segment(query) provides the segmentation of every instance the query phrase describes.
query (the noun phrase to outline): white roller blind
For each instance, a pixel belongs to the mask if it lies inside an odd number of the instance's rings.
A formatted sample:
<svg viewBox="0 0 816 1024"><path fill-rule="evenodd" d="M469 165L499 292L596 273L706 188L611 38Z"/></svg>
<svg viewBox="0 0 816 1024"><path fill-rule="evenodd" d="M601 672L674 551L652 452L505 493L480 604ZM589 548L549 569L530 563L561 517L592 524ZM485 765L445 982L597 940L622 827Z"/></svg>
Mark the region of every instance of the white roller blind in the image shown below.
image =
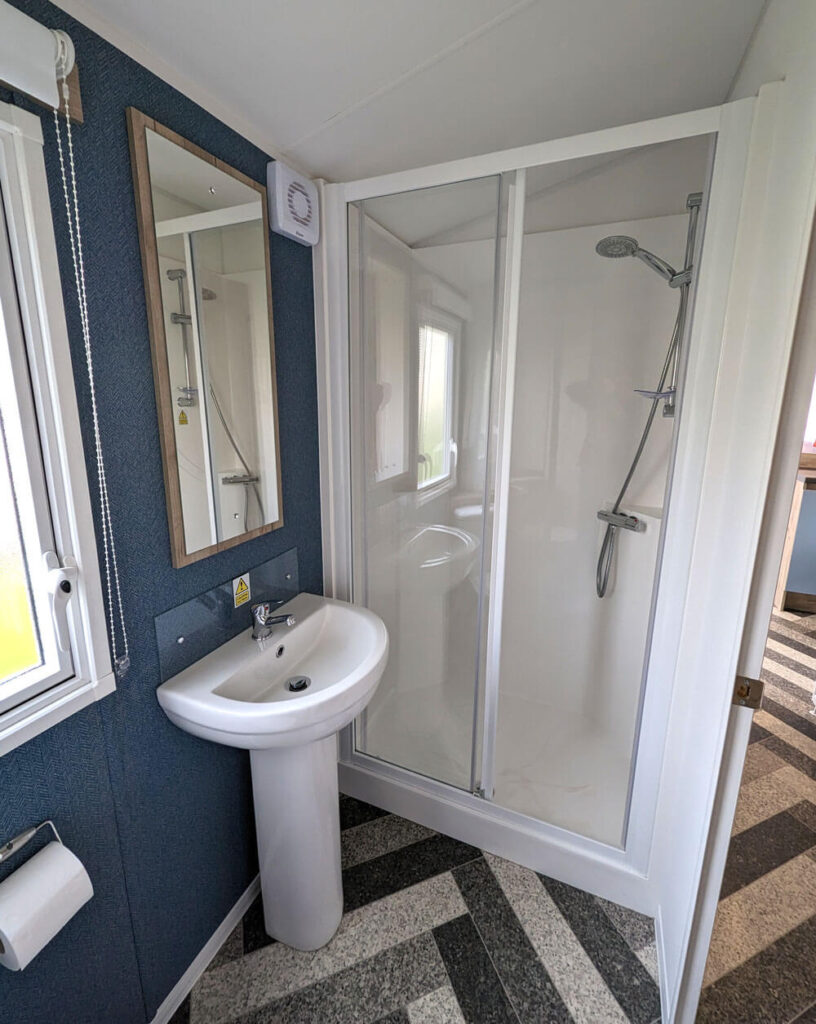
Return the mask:
<svg viewBox="0 0 816 1024"><path fill-rule="evenodd" d="M52 31L4 1L0 0L0 80L12 88L53 107L59 106L56 71L57 41Z"/></svg>

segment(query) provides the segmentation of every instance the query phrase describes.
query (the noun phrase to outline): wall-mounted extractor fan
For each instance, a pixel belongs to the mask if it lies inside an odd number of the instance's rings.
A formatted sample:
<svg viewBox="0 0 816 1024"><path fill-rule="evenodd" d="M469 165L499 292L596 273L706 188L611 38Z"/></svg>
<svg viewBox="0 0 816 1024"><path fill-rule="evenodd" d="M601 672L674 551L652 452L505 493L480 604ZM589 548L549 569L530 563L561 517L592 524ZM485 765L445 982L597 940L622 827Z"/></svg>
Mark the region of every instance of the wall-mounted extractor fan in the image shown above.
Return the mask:
<svg viewBox="0 0 816 1024"><path fill-rule="evenodd" d="M304 245L313 246L319 241L319 216L317 187L311 180L301 175L280 161L271 161L267 167L267 180L270 214L273 230Z"/></svg>

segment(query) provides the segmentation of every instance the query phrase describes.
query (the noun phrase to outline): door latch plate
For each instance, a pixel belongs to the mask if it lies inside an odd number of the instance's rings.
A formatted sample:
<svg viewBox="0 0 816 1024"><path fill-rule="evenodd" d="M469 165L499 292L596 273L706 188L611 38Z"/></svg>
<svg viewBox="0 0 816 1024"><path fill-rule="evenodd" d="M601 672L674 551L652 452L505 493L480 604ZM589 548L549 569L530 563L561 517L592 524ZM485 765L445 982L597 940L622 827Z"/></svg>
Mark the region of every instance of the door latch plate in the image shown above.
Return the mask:
<svg viewBox="0 0 816 1024"><path fill-rule="evenodd" d="M763 694L764 685L761 680L738 675L736 677L732 701L734 705L751 708L755 710L760 708Z"/></svg>

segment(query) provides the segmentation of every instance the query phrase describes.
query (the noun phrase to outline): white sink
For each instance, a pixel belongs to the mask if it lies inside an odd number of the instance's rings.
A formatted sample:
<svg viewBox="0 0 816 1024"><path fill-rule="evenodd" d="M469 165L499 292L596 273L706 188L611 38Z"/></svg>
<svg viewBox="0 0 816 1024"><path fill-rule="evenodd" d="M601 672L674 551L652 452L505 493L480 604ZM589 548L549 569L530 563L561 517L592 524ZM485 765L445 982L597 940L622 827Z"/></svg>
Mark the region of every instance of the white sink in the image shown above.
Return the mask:
<svg viewBox="0 0 816 1024"><path fill-rule="evenodd" d="M214 742L250 750L257 833L266 930L271 936L299 949L317 949L330 940L342 917L336 733L365 707L378 685L388 657L388 634L380 618L367 609L309 594L302 594L274 611L294 617L295 625L276 627L267 640L253 641L250 628L161 685L157 692L159 703L177 727ZM303 691L292 692L286 684L304 677L309 681Z"/></svg>
<svg viewBox="0 0 816 1024"><path fill-rule="evenodd" d="M250 628L164 683L157 691L159 702L170 719L183 730L222 744L250 749L307 743L331 735L350 722L369 701L381 677L387 656L388 638L384 624L373 612L349 604L303 593L274 612L293 615L297 623L292 627L279 626L267 640L252 641ZM312 680L303 692L290 692L285 683L298 675Z"/></svg>

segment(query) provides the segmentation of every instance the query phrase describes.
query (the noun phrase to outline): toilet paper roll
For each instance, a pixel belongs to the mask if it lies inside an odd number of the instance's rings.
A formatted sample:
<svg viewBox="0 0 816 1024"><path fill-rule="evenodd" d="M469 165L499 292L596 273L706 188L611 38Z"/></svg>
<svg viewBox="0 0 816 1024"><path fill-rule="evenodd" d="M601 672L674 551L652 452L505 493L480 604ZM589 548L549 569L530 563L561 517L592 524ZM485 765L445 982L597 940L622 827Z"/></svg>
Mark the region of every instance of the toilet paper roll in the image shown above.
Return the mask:
<svg viewBox="0 0 816 1024"><path fill-rule="evenodd" d="M22 970L93 895L93 889L89 876L79 859L61 843L52 841L0 883L0 964L12 970Z"/></svg>

